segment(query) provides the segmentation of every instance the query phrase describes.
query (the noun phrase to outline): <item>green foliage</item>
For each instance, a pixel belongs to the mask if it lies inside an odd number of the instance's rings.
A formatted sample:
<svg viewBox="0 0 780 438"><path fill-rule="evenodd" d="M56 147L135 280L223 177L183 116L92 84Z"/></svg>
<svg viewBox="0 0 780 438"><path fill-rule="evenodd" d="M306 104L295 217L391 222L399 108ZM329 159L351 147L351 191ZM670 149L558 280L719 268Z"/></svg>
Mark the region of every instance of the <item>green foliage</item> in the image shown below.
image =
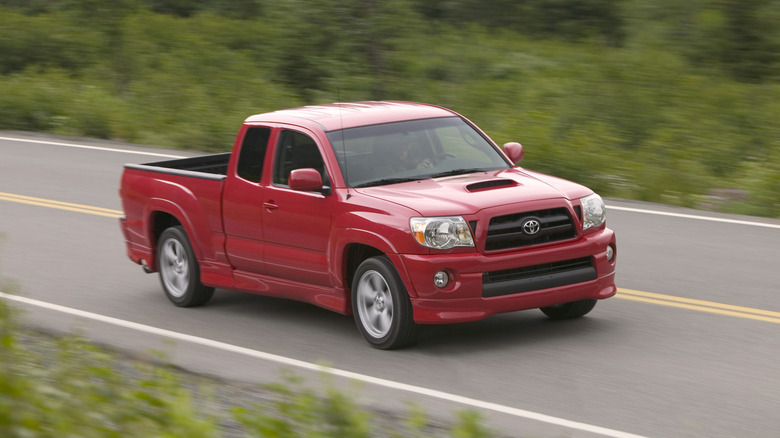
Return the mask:
<svg viewBox="0 0 780 438"><path fill-rule="evenodd" d="M95 56L99 46L97 42L101 35L93 29L81 27L60 13L55 13L33 17L24 15L16 11L0 8L0 74L5 75L21 71L29 66L44 67L56 67L75 72L81 71L95 61Z"/></svg>
<svg viewBox="0 0 780 438"><path fill-rule="evenodd" d="M459 421L453 432L453 438L489 438L495 435L491 430L483 426L482 424L480 415L476 412L473 411L461 412L459 416Z"/></svg>
<svg viewBox="0 0 780 438"><path fill-rule="evenodd" d="M0 300L0 436L10 438L60 437L113 438L142 436L207 438L221 436L226 418L215 405L212 389L201 386L194 389L186 374L177 373L173 369L144 362L132 362L87 343L79 337L69 336L58 340L46 336L27 333L20 338L13 309L5 300ZM288 376L285 383L267 386L264 391L271 394L269 402L248 407L232 407L232 415L244 436L278 438L317 437L359 438L376 436L380 431L390 436L409 437L444 436L430 430L428 419L420 410L413 410L407 420L376 422L374 417L351 400L355 396L330 385L321 393L305 388L299 378ZM484 425L475 412L461 412L448 435L460 438L492 437L494 433ZM8 284L0 284L9 293Z"/></svg>
<svg viewBox="0 0 780 438"><path fill-rule="evenodd" d="M237 418L246 428L250 436L273 438L292 438L304 436L316 438L337 437L372 437L369 421L370 415L360 409L344 394L331 387L321 397L314 391L303 388L299 380L288 376L288 385L274 385L267 387L282 396L273 402L270 410L257 404L253 409L235 408L234 412Z"/></svg>
<svg viewBox="0 0 780 438"><path fill-rule="evenodd" d="M34 71L6 76L4 81L0 82L0 117L6 129L51 132L68 135L80 135L101 138L122 138L126 103L104 88L86 81L73 78L60 69L59 70Z"/></svg>
<svg viewBox="0 0 780 438"><path fill-rule="evenodd" d="M188 392L181 387L176 377L169 370L159 367L149 367L140 371L140 379L129 383L118 370L121 366L115 357L76 338L65 338L56 343L51 357L27 347L27 342L17 342L9 306L0 300L0 322L4 339L0 347L0 437L35 437L58 436L100 437L150 436L171 437L187 436L198 437L217 437L216 420L203 412L195 412Z"/></svg>
<svg viewBox="0 0 780 438"><path fill-rule="evenodd" d="M738 81L758 83L773 76L777 77L780 45L770 39L778 34L776 21L768 20L764 9L768 6L777 8L780 4L767 0L728 0L719 3L716 11L722 15L717 25L707 30L713 34L703 36L705 41L710 40L718 43L710 48L711 56L722 65L729 74Z"/></svg>
<svg viewBox="0 0 780 438"><path fill-rule="evenodd" d="M511 29L521 34L536 37L549 37L573 40L597 36L602 36L606 45L619 46L624 38L623 21L620 8L621 0L455 0L444 2L432 2L424 0L418 0L415 7L430 20L441 20L456 24L465 23L476 23L493 28L504 28Z"/></svg>
<svg viewBox="0 0 780 438"><path fill-rule="evenodd" d="M527 149L525 166L587 184L603 195L780 217L780 185L776 184L780 138L780 0L678 2L637 0L527 0L518 2L458 0L435 3L412 0L341 1L285 0L272 5L251 0L212 0L197 3L174 0L65 0L24 2L0 0L0 41L0 129L31 130L213 151L229 150L240 122L248 115L298 105L339 100L392 99L422 101L450 107L476 122L498 142L521 141Z"/></svg>

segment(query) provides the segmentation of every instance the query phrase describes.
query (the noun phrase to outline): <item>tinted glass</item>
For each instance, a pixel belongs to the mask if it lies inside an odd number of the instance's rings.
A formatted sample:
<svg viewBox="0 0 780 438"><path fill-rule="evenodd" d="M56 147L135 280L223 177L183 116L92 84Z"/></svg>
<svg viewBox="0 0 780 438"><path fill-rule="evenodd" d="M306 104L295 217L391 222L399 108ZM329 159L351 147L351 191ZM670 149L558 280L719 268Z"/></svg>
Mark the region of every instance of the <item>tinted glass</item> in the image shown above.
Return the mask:
<svg viewBox="0 0 780 438"><path fill-rule="evenodd" d="M312 138L305 134L295 131L285 130L281 132L277 146L276 159L274 170L273 182L275 185L288 186L289 175L292 170L304 168L314 168L319 172L323 180L327 185L327 177L322 156L316 144Z"/></svg>
<svg viewBox="0 0 780 438"><path fill-rule="evenodd" d="M271 132L270 128L260 127L252 127L247 130L240 150L237 168L237 172L240 177L253 182L260 182L262 175L262 170L269 137Z"/></svg>
<svg viewBox="0 0 780 438"><path fill-rule="evenodd" d="M406 180L422 179L454 174L493 170L506 169L510 166L492 144L470 125L458 117L445 117L366 126L329 132L328 136L348 185L354 187L389 184Z"/></svg>

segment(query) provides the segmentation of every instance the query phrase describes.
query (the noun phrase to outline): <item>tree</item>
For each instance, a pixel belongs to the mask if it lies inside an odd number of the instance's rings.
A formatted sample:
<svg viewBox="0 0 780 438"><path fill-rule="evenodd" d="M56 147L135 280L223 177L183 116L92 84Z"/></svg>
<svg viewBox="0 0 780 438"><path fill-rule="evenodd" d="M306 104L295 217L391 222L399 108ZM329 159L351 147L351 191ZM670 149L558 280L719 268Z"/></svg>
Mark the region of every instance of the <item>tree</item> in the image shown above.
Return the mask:
<svg viewBox="0 0 780 438"><path fill-rule="evenodd" d="M477 23L492 27L510 28L520 33L536 37L556 37L569 40L574 40L601 35L608 46L621 46L625 37L620 4L622 0L454 0L446 2L430 2L426 0L417 0L416 8L427 18L435 20L444 20L453 23Z"/></svg>
<svg viewBox="0 0 780 438"><path fill-rule="evenodd" d="M369 91L371 99L383 99L385 91L384 82L388 69L387 54L393 50L393 40L416 27L419 20L406 0L343 0L339 2L323 2L316 0L288 0L280 4L276 12L283 27L281 31L279 75L281 80L298 89L304 100L309 100L314 90L324 90L328 79L344 73L372 78Z"/></svg>
<svg viewBox="0 0 780 438"><path fill-rule="evenodd" d="M726 24L723 28L723 44L719 54L721 62L735 79L744 82L761 82L772 75L778 61L778 51L780 47L771 41L770 35L777 33L777 24L767 22L762 19L761 11L768 2L764 0L724 0L722 6Z"/></svg>

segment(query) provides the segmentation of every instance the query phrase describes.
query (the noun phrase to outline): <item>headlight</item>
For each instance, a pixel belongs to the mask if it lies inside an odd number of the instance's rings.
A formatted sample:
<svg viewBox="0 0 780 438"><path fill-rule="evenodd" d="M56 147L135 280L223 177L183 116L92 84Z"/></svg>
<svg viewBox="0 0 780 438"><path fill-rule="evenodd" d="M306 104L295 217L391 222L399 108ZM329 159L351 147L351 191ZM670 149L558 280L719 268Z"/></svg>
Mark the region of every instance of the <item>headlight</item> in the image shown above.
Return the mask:
<svg viewBox="0 0 780 438"><path fill-rule="evenodd" d="M410 219L410 225L412 233L417 242L424 246L437 249L449 249L458 246L474 246L473 239L469 227L463 218L459 216L453 216L451 217L418 217Z"/></svg>
<svg viewBox="0 0 780 438"><path fill-rule="evenodd" d="M606 219L606 207L601 197L596 194L590 195L580 199L583 211L583 230L598 227L605 223Z"/></svg>

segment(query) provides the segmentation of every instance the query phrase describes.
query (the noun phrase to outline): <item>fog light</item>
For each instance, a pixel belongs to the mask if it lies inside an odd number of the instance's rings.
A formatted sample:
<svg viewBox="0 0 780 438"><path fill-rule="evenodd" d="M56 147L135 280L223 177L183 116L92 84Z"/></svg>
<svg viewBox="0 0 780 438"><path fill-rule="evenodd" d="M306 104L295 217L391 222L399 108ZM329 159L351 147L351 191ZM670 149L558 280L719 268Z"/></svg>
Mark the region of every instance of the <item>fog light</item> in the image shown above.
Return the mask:
<svg viewBox="0 0 780 438"><path fill-rule="evenodd" d="M442 270L443 271L438 271L434 276L434 284L439 288L444 288L449 282L449 275L446 271Z"/></svg>
<svg viewBox="0 0 780 438"><path fill-rule="evenodd" d="M613 260L614 256L614 249L610 244L607 248L606 253L606 257L609 262L610 262Z"/></svg>

